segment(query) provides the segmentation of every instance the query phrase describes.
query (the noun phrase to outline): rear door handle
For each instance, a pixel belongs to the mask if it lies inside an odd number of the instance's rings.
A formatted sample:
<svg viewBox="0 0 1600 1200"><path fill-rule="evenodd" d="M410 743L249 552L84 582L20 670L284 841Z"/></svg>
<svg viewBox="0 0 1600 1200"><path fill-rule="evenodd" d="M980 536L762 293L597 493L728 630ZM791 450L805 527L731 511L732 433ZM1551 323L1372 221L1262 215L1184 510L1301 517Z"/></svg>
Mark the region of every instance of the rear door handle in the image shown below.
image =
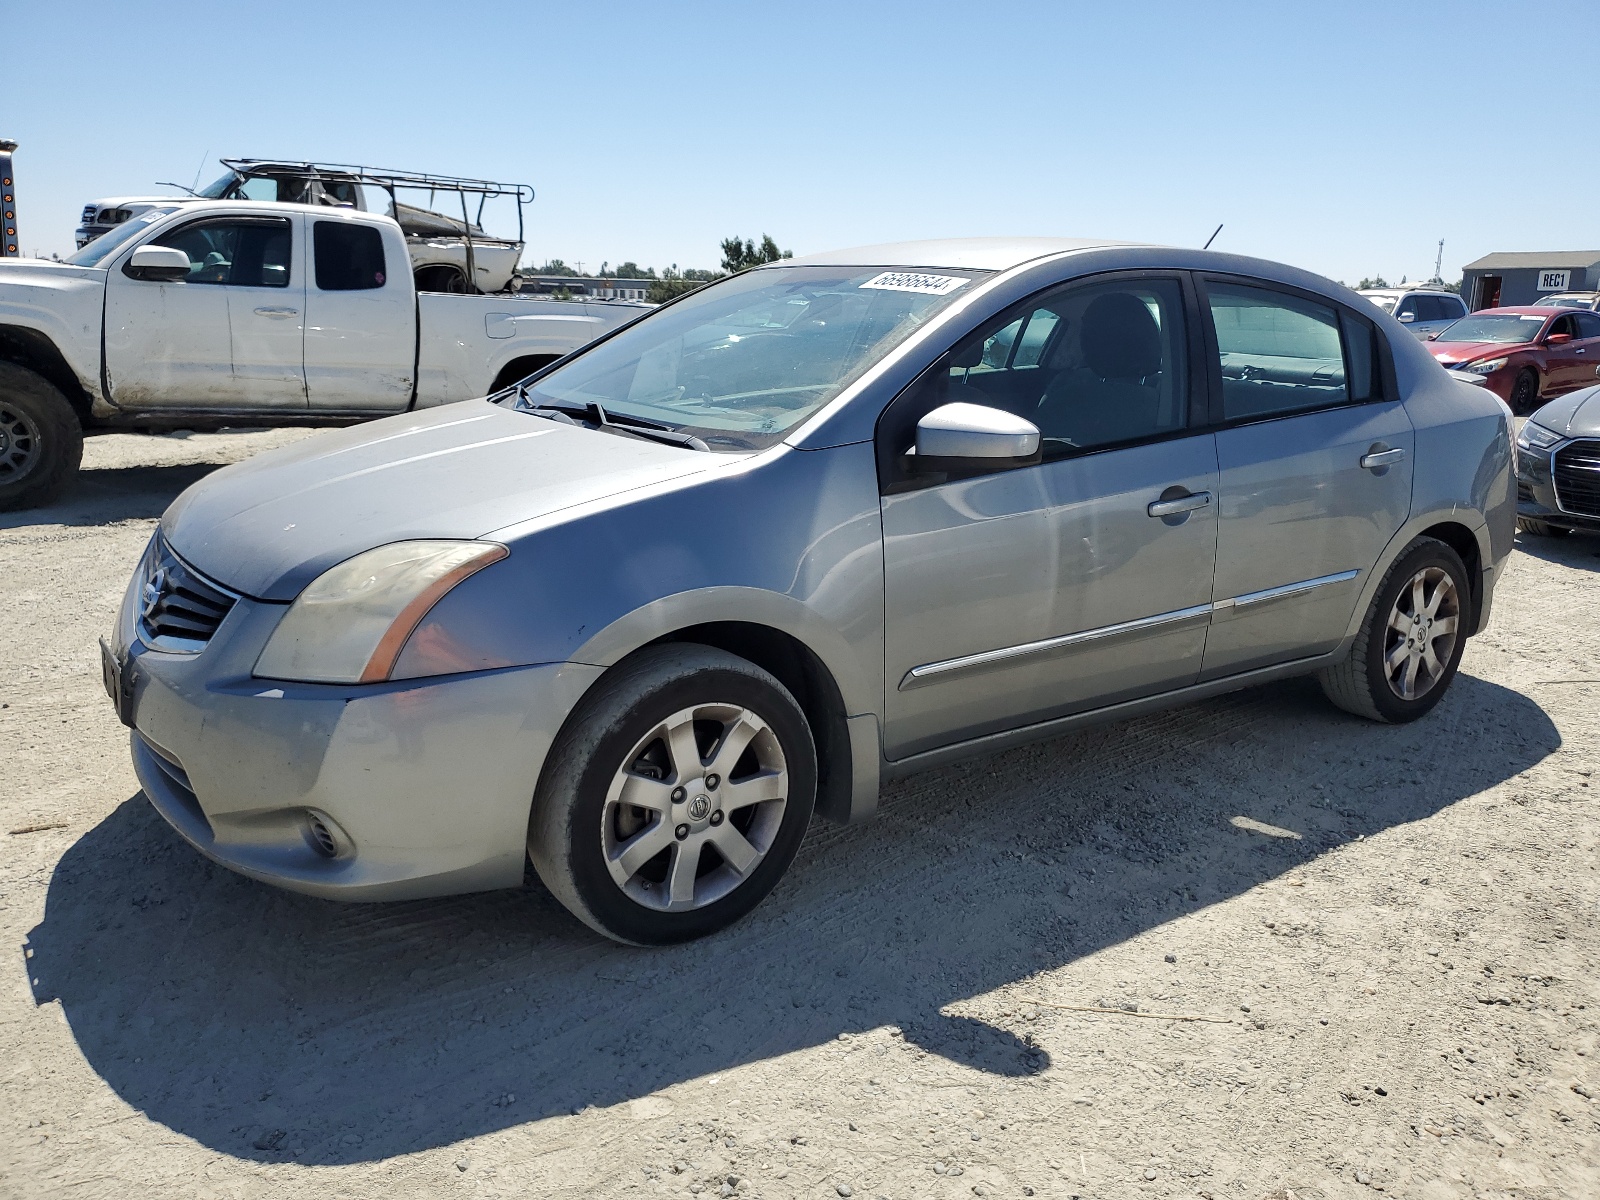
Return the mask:
<svg viewBox="0 0 1600 1200"><path fill-rule="evenodd" d="M1393 448L1381 451L1366 453L1360 460L1360 466L1365 469L1372 470L1378 470L1391 465L1403 459L1406 454L1405 448Z"/></svg>
<svg viewBox="0 0 1600 1200"><path fill-rule="evenodd" d="M254 309L257 314L273 318L284 318L298 315L298 309L283 307L258 307Z"/></svg>
<svg viewBox="0 0 1600 1200"><path fill-rule="evenodd" d="M1188 512L1207 506L1211 503L1211 493L1202 491L1175 498L1151 502L1147 508L1148 515L1153 518L1163 518Z"/></svg>

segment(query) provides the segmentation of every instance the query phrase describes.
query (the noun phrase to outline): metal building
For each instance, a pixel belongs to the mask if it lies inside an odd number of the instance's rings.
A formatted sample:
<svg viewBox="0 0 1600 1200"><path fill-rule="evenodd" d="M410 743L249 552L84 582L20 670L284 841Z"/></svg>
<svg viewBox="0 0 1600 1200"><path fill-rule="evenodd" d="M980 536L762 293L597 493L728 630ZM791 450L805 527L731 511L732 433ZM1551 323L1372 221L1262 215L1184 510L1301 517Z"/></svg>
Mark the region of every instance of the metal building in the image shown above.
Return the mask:
<svg viewBox="0 0 1600 1200"><path fill-rule="evenodd" d="M1600 290L1600 250L1588 251L1513 253L1490 254L1464 266L1461 292L1470 310L1532 304L1542 296L1558 292Z"/></svg>

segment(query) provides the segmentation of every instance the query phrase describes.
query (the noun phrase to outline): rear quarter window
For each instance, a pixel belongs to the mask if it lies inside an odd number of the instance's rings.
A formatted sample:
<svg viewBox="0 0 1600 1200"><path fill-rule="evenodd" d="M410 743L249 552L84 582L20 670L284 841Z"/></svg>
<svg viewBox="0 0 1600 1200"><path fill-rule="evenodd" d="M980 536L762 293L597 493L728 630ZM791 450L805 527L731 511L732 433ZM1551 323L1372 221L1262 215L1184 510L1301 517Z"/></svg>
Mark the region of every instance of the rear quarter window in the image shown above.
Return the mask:
<svg viewBox="0 0 1600 1200"><path fill-rule="evenodd" d="M317 289L325 291L346 291L382 288L388 279L381 232L372 226L339 221L316 221L314 228L313 244L315 281Z"/></svg>

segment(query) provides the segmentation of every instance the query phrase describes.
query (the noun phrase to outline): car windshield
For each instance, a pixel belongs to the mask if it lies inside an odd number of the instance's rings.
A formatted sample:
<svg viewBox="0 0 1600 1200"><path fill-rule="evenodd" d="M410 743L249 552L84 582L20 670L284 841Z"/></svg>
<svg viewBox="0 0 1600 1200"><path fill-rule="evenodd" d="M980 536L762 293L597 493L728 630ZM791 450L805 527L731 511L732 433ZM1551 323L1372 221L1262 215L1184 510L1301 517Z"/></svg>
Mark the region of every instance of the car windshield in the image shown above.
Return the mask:
<svg viewBox="0 0 1600 1200"><path fill-rule="evenodd" d="M1532 341L1548 317L1525 314L1474 314L1456 321L1442 330L1435 339L1439 342L1482 342L1512 344Z"/></svg>
<svg viewBox="0 0 1600 1200"><path fill-rule="evenodd" d="M1365 298L1371 303L1380 309L1385 312L1392 312L1397 300L1396 296L1372 295L1366 295Z"/></svg>
<svg viewBox="0 0 1600 1200"><path fill-rule="evenodd" d="M141 213L90 242L64 261L70 265L96 266L127 242L145 232L151 224L172 212L177 211L178 205L156 207Z"/></svg>
<svg viewBox="0 0 1600 1200"><path fill-rule="evenodd" d="M230 198L230 193L238 179L237 174L232 171L202 189L197 194L200 198L215 199Z"/></svg>
<svg viewBox="0 0 1600 1200"><path fill-rule="evenodd" d="M654 423L698 437L712 450L747 451L771 446L841 392L868 369L989 272L836 266L794 266L753 270L701 290L639 321L505 401L518 407L584 408L597 402L611 417Z"/></svg>

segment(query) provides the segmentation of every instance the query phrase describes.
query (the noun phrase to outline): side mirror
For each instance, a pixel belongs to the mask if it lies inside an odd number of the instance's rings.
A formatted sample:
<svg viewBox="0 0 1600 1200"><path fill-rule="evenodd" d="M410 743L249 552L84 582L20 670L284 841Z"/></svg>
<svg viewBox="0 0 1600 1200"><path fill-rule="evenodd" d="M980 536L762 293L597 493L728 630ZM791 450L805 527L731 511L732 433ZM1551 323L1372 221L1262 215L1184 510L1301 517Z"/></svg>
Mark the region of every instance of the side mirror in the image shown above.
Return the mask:
<svg viewBox="0 0 1600 1200"><path fill-rule="evenodd" d="M1041 442L1040 430L1030 422L1003 410L981 405L957 402L943 405L928 413L917 423L914 463L932 469L947 469L952 466L993 467L1025 464L1038 458Z"/></svg>
<svg viewBox="0 0 1600 1200"><path fill-rule="evenodd" d="M1573 340L1572 335L1567 333L1553 333L1544 338L1544 344L1551 346L1558 346L1567 344Z"/></svg>
<svg viewBox="0 0 1600 1200"><path fill-rule="evenodd" d="M1413 323L1416 319L1415 313L1408 311L1399 314L1397 318L1401 323L1408 324Z"/></svg>
<svg viewBox="0 0 1600 1200"><path fill-rule="evenodd" d="M134 279L164 282L175 282L185 280L190 273L191 265L188 255L180 249L150 245L135 248L123 272Z"/></svg>

